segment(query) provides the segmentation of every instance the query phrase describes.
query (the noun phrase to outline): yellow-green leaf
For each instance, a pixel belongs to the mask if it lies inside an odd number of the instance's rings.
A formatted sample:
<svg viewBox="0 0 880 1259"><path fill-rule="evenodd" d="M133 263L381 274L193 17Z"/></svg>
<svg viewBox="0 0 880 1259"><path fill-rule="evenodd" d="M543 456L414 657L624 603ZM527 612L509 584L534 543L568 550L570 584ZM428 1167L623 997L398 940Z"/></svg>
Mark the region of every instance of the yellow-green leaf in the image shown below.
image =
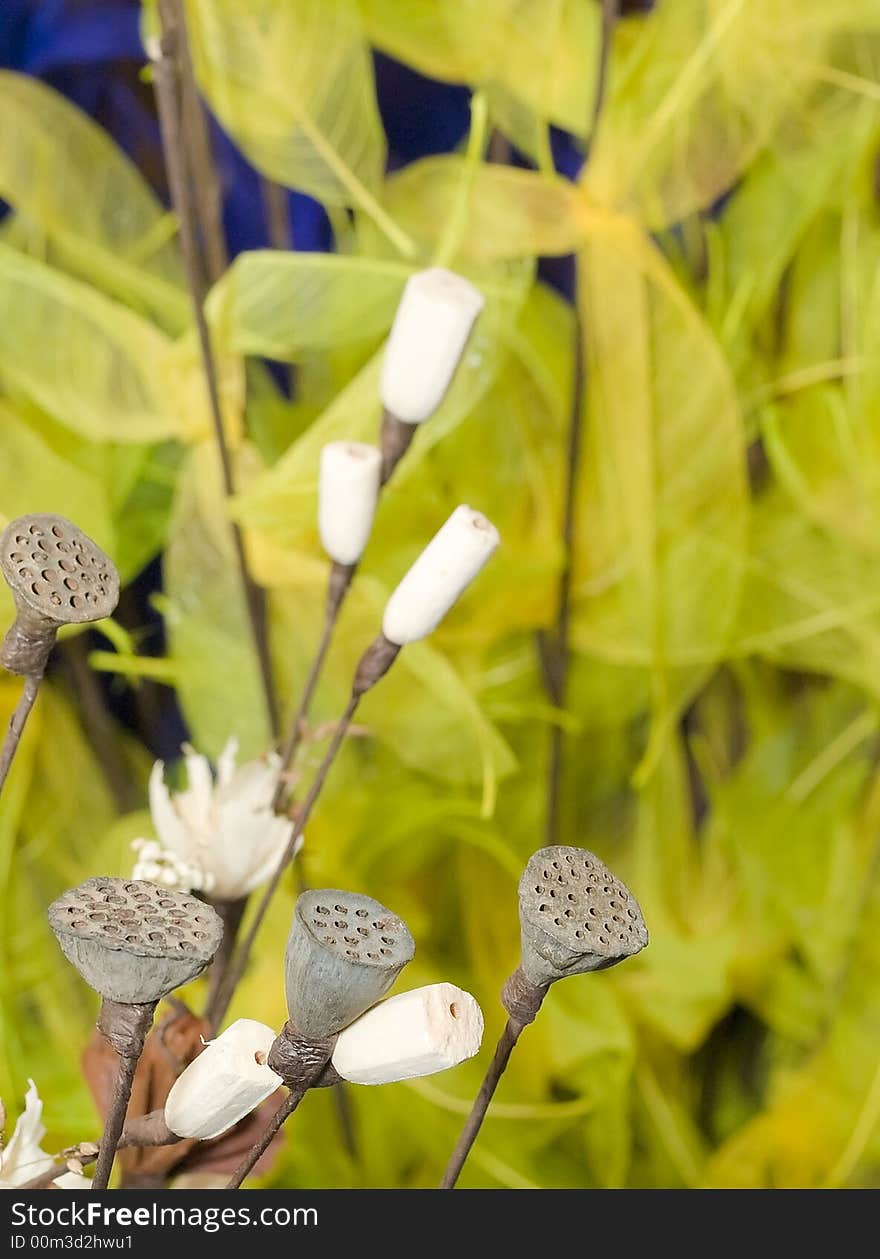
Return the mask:
<svg viewBox="0 0 880 1259"><path fill-rule="evenodd" d="M214 111L256 167L276 181L303 191L331 205L358 206L373 217L404 252L409 245L383 211L376 197L382 178L385 153L384 140L376 102L370 57L355 0L221 0L186 0L190 34L198 80Z"/></svg>
<svg viewBox="0 0 880 1259"><path fill-rule="evenodd" d="M269 743L269 734L255 656L222 493L216 451L209 443L193 446L182 469L164 557L164 596L162 608L169 636L169 655L177 677L177 692L196 747L207 756L216 757L230 736L238 737L242 757L246 759L264 752Z"/></svg>
<svg viewBox="0 0 880 1259"><path fill-rule="evenodd" d="M242 354L257 355L279 360L295 360L303 349L324 348L377 338L389 328L402 290L413 269L407 264L390 260L317 253L285 253L267 250L243 253L210 293L207 310L212 321L224 323L224 333L233 349Z"/></svg>
<svg viewBox="0 0 880 1259"><path fill-rule="evenodd" d="M464 213L458 248L461 258L484 265L503 260L536 256L561 255L573 252L583 240L589 225L599 212L589 207L577 188L561 178L543 176L528 170L494 164L480 163L464 196ZM428 251L442 236L444 226L456 207L467 169L466 159L454 155L424 158L388 179L384 201L393 215Z"/></svg>
<svg viewBox="0 0 880 1259"><path fill-rule="evenodd" d="M671 720L698 680L725 654L739 597L748 506L742 422L729 369L700 314L680 288L659 253L631 222L622 220L594 233L580 257L581 303L588 377L588 429L578 521L579 550L575 586L574 638L582 650L614 663L644 667L652 680L655 714L661 723Z"/></svg>
<svg viewBox="0 0 880 1259"><path fill-rule="evenodd" d="M0 145L0 195L31 224L46 233L66 266L121 300L139 306L175 328L185 325L189 313L180 260L173 239L174 223L130 160L90 118L40 80L6 70L0 72L0 112L5 120Z"/></svg>
<svg viewBox="0 0 880 1259"><path fill-rule="evenodd" d="M586 190L601 204L640 211L650 227L662 227L710 203L731 185L791 110L801 105L816 82L815 65L825 57L835 25L845 26L847 4L829 6L825 0L676 0L656 5L636 40L614 60L610 96L599 130L597 146L584 176Z"/></svg>
<svg viewBox="0 0 880 1259"><path fill-rule="evenodd" d="M498 83L538 117L582 136L588 131L597 62L599 5L593 0L446 0L360 0L370 37L379 47L431 77L489 85Z"/></svg>
<svg viewBox="0 0 880 1259"><path fill-rule="evenodd" d="M0 376L9 389L25 394L58 421L88 439L127 442L155 441L176 435L181 425L163 396L162 377L169 342L153 325L85 284L4 246L0 246Z"/></svg>

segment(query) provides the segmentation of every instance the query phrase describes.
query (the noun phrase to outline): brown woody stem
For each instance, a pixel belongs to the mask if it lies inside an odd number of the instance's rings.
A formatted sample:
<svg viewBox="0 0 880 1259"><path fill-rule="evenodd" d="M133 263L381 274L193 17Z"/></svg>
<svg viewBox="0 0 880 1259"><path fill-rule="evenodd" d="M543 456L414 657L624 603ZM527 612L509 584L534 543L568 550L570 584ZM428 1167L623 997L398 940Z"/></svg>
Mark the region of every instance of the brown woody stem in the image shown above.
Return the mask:
<svg viewBox="0 0 880 1259"><path fill-rule="evenodd" d="M290 1091L289 1095L279 1108L266 1128L237 1169L225 1187L229 1189L238 1189L266 1150L274 1137L301 1102L307 1091L307 1086L300 1086Z"/></svg>
<svg viewBox="0 0 880 1259"><path fill-rule="evenodd" d="M98 1027L119 1055L119 1063L112 1097L100 1144L92 1186L93 1191L107 1189L120 1137L123 1130L135 1073L145 1040L152 1023L156 1002L150 1002L139 1005L120 1005L105 998L102 1004Z"/></svg>
<svg viewBox="0 0 880 1259"><path fill-rule="evenodd" d="M16 707L11 717L0 755L0 793L3 788L18 747L27 720L34 705L42 678L42 674L35 676L26 676L24 686Z"/></svg>
<svg viewBox="0 0 880 1259"><path fill-rule="evenodd" d="M552 631L540 641L545 689L555 708L564 709L567 699L570 653L571 593L575 554L575 532L578 482L583 439L585 382L584 330L579 305L579 264L576 256L574 266L573 389L567 441L567 462L561 535L563 546L563 564L559 579L556 616ZM564 730L557 722L551 728L547 771L546 844L551 845L558 843L563 761ZM602 23L596 93L593 101L587 161L592 153L607 91L609 56L620 0L602 0Z"/></svg>
<svg viewBox="0 0 880 1259"><path fill-rule="evenodd" d="M179 224L181 244L204 371L215 443L220 463L224 495L229 500L235 493L232 463L224 428L217 370L204 309L205 292L199 254L196 211L182 130L178 70L181 54L181 33L177 0L159 0L161 35L153 64L155 93L170 193ZM277 715L262 595L250 573L241 530L234 520L230 526L236 562L244 595L250 630L258 663L267 715L273 736L277 730Z"/></svg>
<svg viewBox="0 0 880 1259"><path fill-rule="evenodd" d="M316 687L320 677L345 598L356 570L356 565L342 565L334 562L331 569L325 608L324 624L320 640L308 674L296 712L290 724L288 736L281 750L281 761L278 784L273 798L272 807L276 812L281 810L287 791L286 775L292 764L302 738Z"/></svg>
<svg viewBox="0 0 880 1259"><path fill-rule="evenodd" d="M399 646L392 643L380 634L364 653L356 669L349 702L337 724L333 736L298 815L295 826L284 852L264 892L247 933L239 948L216 1000L211 1023L215 1031L225 1015L234 992L245 971L254 942L285 870L292 859L297 845L351 724L362 696L388 671L400 650Z"/></svg>
<svg viewBox="0 0 880 1259"><path fill-rule="evenodd" d="M479 1132L491 1101L509 1061L512 1052L523 1029L523 1025L509 1017L498 1043L494 1055L447 1166L439 1188L444 1189L453 1189Z"/></svg>

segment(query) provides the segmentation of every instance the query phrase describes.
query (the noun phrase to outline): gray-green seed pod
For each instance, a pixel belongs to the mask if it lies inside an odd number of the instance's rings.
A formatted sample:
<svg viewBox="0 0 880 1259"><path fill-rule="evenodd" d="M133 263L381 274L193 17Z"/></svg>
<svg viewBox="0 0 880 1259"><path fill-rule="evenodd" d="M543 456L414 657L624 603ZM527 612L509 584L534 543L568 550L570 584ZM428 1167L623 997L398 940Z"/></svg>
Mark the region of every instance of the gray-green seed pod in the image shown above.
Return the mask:
<svg viewBox="0 0 880 1259"><path fill-rule="evenodd" d="M223 924L214 910L189 894L166 890L150 882L109 878L93 878L59 896L48 909L49 923L65 955L89 985L104 998L127 1006L153 1003L199 975L208 965L222 940Z"/></svg>
<svg viewBox="0 0 880 1259"><path fill-rule="evenodd" d="M53 514L36 513L11 521L0 537L0 568L15 600L17 616L0 649L0 662L11 672L27 675L41 674L58 629L63 625L88 623L112 615L119 599L119 575L112 561L92 540L67 519Z"/></svg>
<svg viewBox="0 0 880 1259"><path fill-rule="evenodd" d="M318 1039L332 1036L367 1010L387 992L404 966L414 957L414 941L404 922L384 906L365 895L324 888L303 893L296 902L285 958L286 996L291 1023L303 1037Z"/></svg>
<svg viewBox="0 0 880 1259"><path fill-rule="evenodd" d="M522 971L532 984L542 986L562 977L610 967L635 954L648 944L648 934L639 905L623 883L593 854L581 848L554 846L538 850L530 859L521 878L519 892L522 956Z"/></svg>

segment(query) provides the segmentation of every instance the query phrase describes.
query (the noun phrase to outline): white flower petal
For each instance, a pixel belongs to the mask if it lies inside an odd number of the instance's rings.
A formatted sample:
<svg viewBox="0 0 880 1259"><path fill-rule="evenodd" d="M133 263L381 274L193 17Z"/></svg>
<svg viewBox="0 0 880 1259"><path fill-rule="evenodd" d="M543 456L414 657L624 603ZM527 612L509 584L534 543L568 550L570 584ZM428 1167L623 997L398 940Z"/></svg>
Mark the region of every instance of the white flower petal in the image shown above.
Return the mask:
<svg viewBox="0 0 880 1259"><path fill-rule="evenodd" d="M230 736L221 753L217 765L217 786L220 790L232 783L235 774L238 751L238 739L234 736Z"/></svg>
<svg viewBox="0 0 880 1259"><path fill-rule="evenodd" d="M281 766L281 757L276 753L272 753L268 757L245 764L238 769L232 782L221 792L217 792L217 802L222 807L229 803L233 803L244 811L253 812L260 810L270 810L276 787Z"/></svg>
<svg viewBox="0 0 880 1259"><path fill-rule="evenodd" d="M267 852L262 864L253 868L246 881L246 890L243 894L248 895L272 876L287 846L293 827L292 823L276 831L273 845ZM304 838L301 834L297 839L292 856L296 856L303 847Z"/></svg>
<svg viewBox="0 0 880 1259"><path fill-rule="evenodd" d="M83 1175L73 1172L68 1171L53 1180L53 1184L56 1188L71 1190L91 1190L92 1186L91 1180Z"/></svg>
<svg viewBox="0 0 880 1259"><path fill-rule="evenodd" d="M203 891L222 901L242 898L271 875L290 838L294 824L273 814L272 803L280 770L280 758L276 752L236 768L237 740L232 736L221 753L216 782L212 778L208 760L187 747L184 755L189 784L185 790L171 794L164 781L161 762L155 764L150 783L150 802L159 841L137 840L132 845L138 855L133 876L182 890Z"/></svg>
<svg viewBox="0 0 880 1259"><path fill-rule="evenodd" d="M189 746L185 746L184 758L188 787L174 796L174 803L181 819L197 839L209 836L213 821L213 805L214 783L209 762L207 758L197 753Z"/></svg>
<svg viewBox="0 0 880 1259"><path fill-rule="evenodd" d="M11 1139L0 1155L0 1172L4 1181L12 1187L18 1187L51 1168L54 1160L40 1148L40 1143L45 1135L46 1129L42 1122L43 1103L39 1097L33 1080L28 1080L29 1087L25 1097L25 1111L18 1119Z"/></svg>
<svg viewBox="0 0 880 1259"><path fill-rule="evenodd" d="M162 847L175 852L183 858L190 856L194 847L189 829L182 821L164 781L164 762L156 761L151 772L149 784L149 801L152 820Z"/></svg>

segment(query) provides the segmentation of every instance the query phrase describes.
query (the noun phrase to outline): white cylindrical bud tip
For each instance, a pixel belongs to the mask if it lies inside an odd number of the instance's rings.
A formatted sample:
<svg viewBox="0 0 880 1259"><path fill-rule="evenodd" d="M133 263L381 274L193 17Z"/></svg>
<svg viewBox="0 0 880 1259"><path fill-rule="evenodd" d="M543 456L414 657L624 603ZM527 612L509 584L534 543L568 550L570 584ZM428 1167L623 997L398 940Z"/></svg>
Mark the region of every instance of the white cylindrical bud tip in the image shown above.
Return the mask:
<svg viewBox="0 0 880 1259"><path fill-rule="evenodd" d="M282 1084L281 1078L266 1065L269 1051L275 1039L275 1032L264 1024L248 1019L239 1019L216 1039L208 1043L203 1051L182 1073L170 1090L165 1105L165 1121L171 1131L184 1138L207 1140L221 1135L246 1116Z"/></svg>
<svg viewBox="0 0 880 1259"><path fill-rule="evenodd" d="M462 504L452 514L422 552L392 594L385 608L382 629L385 637L395 644L402 645L425 637L432 631L482 569L500 542L499 533L485 516Z"/></svg>
<svg viewBox="0 0 880 1259"><path fill-rule="evenodd" d="M439 983L400 994L372 1008L339 1034L331 1063L341 1077L353 1083L372 1085L388 1083L425 1076L453 1067L478 1053L481 1043L484 1024L480 1006L470 994L449 983Z"/></svg>
<svg viewBox="0 0 880 1259"><path fill-rule="evenodd" d="M399 420L413 424L426 420L439 406L450 384L473 326L484 305L484 297L469 281L451 271L435 267L417 273L408 280L398 307L385 351L380 384L381 401L386 410Z"/></svg>
<svg viewBox="0 0 880 1259"><path fill-rule="evenodd" d="M366 444L351 442L334 442L325 445L321 451L319 485L319 530L324 549L333 561L343 565L352 565L359 561L369 539L380 487L382 457L379 449Z"/></svg>

